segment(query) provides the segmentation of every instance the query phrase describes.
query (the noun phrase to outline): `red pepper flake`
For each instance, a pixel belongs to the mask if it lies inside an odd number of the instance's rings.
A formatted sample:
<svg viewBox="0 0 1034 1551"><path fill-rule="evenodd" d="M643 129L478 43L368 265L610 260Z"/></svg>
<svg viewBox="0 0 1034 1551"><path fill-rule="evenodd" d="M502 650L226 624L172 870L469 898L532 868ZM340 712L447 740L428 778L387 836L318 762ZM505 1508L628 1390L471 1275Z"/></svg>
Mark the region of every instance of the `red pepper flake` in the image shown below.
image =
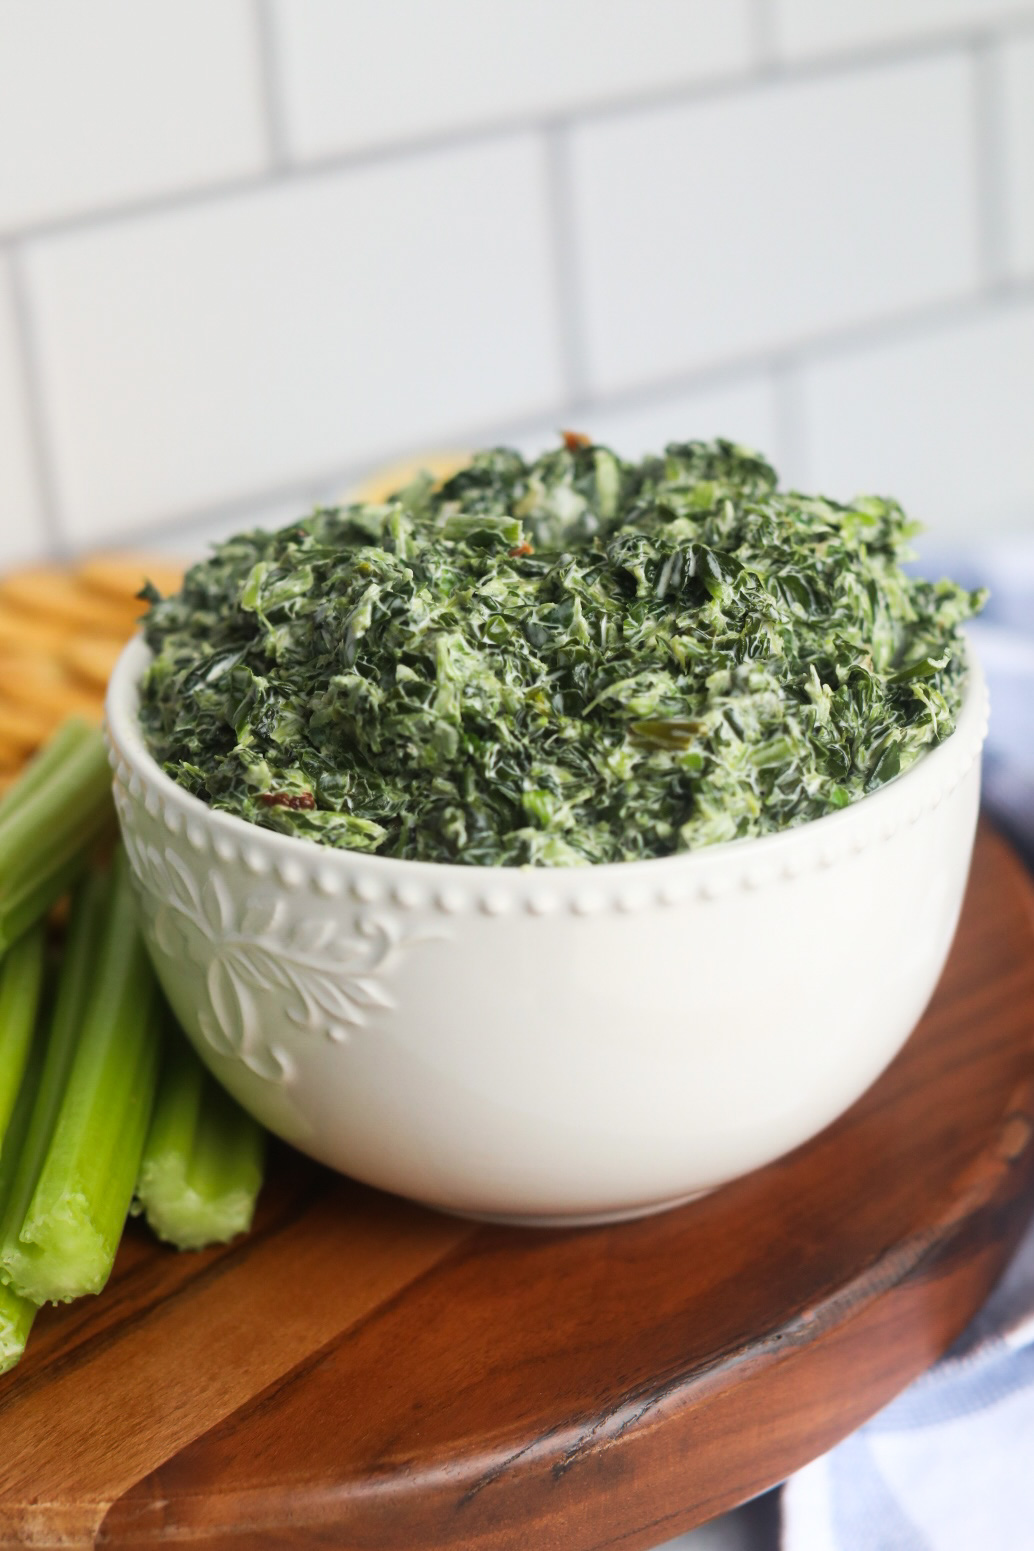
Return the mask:
<svg viewBox="0 0 1034 1551"><path fill-rule="evenodd" d="M526 539L518 546L509 551L509 556L513 558L529 556L534 553L533 547Z"/></svg>
<svg viewBox="0 0 1034 1551"><path fill-rule="evenodd" d="M261 805L268 807L278 806L294 810L314 810L316 806L316 801L312 793L307 792L297 793L281 792L262 793L258 799Z"/></svg>
<svg viewBox="0 0 1034 1551"><path fill-rule="evenodd" d="M566 450L572 453L592 445L592 438L584 433L566 430L561 433Z"/></svg>

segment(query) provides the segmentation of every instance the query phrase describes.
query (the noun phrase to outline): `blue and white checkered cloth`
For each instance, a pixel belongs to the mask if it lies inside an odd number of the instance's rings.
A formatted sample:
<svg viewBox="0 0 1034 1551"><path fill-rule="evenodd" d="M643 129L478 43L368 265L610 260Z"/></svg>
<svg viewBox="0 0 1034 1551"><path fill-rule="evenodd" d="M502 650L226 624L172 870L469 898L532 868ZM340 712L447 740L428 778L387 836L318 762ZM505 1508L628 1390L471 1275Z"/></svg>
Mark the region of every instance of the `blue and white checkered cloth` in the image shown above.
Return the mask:
<svg viewBox="0 0 1034 1551"><path fill-rule="evenodd" d="M782 1551L1034 1551L1034 1228L988 1302L948 1355L861 1429L791 1478L782 1490ZM1034 540L1001 541L979 551L924 551L921 571L932 576L942 571L971 586L987 584L993 601L971 632L991 685L992 717L984 771L985 806L1034 867Z"/></svg>

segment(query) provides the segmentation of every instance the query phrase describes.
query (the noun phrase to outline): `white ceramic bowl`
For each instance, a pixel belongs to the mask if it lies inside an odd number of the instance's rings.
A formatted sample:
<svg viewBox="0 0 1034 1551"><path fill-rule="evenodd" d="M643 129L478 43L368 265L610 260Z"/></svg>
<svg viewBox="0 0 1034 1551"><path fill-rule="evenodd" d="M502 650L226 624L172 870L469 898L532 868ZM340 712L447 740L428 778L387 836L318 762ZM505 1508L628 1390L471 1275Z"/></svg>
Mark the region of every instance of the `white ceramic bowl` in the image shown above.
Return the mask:
<svg viewBox="0 0 1034 1551"><path fill-rule="evenodd" d="M869 1086L904 1043L931 994L951 942L967 875L978 802L980 749L986 729L986 692L974 662L957 730L900 778L851 807L785 832L663 859L574 869L488 868L409 862L318 847L210 809L166 777L146 750L137 722L137 687L149 655L139 640L128 646L112 677L107 710L117 805L156 969L178 1017L216 1077L265 1125L304 1151L362 1180L452 1211L519 1222L569 1224L643 1214L706 1191L783 1154L830 1123Z"/></svg>

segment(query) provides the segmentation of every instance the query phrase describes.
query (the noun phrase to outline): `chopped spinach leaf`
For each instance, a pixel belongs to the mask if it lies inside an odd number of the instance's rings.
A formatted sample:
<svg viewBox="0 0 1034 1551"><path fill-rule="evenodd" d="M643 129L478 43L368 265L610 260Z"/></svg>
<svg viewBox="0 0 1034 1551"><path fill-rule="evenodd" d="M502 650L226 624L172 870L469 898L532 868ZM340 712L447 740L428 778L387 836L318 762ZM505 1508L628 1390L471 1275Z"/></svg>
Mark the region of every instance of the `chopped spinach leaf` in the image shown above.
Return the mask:
<svg viewBox="0 0 1034 1551"><path fill-rule="evenodd" d="M440 487L421 476L384 503L321 509L276 533L242 533L189 571L180 594L152 603L145 630L154 658L142 686L141 719L151 751L174 780L210 804L267 827L336 847L436 862L556 866L643 859L780 829L838 810L893 778L954 729L965 673L961 624L982 606L984 595L906 575L912 526L894 501L867 497L848 504L781 490L763 458L730 442L675 444L636 465L570 432L561 447L530 462L505 447L484 452Z"/></svg>

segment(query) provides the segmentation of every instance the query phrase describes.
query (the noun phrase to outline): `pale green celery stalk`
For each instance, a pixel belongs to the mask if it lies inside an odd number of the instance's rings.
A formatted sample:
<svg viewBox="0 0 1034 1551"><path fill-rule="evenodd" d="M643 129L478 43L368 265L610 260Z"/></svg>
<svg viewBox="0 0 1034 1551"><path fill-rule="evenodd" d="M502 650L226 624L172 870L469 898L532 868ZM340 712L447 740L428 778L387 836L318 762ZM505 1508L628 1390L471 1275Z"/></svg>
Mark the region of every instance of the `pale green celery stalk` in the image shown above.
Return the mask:
<svg viewBox="0 0 1034 1551"><path fill-rule="evenodd" d="M0 1376L16 1365L24 1353L38 1306L30 1300L21 1297L7 1286L0 1286Z"/></svg>
<svg viewBox="0 0 1034 1551"><path fill-rule="evenodd" d="M108 897L109 881L105 874L93 873L86 878L73 899L54 1005L44 1041L34 1041L34 1049L41 1049L41 1067L23 1137L16 1149L10 1145L10 1180L0 1207L0 1275L7 1281L22 1254L20 1235L27 1209L33 1197L47 1153L73 1061L82 1014L99 945ZM0 1168L8 1157L7 1153L0 1155Z"/></svg>
<svg viewBox="0 0 1034 1551"><path fill-rule="evenodd" d="M0 824L5 823L32 795L35 790L59 770L72 752L82 746L93 734L93 730L87 722L73 716L63 723L25 766L19 778L0 799Z"/></svg>
<svg viewBox="0 0 1034 1551"><path fill-rule="evenodd" d="M226 1242L250 1227L263 1176L265 1132L213 1079L178 1030L170 1036L137 1186L137 1199L155 1235L181 1249L199 1249L209 1244Z"/></svg>
<svg viewBox="0 0 1034 1551"><path fill-rule="evenodd" d="M36 1025L43 983L45 940L43 926L39 924L17 941L0 963L0 1158L8 1146L6 1136L26 1066Z"/></svg>
<svg viewBox="0 0 1034 1551"><path fill-rule="evenodd" d="M65 724L0 803L0 954L57 901L84 869L91 848L112 822L110 775L102 733L82 722Z"/></svg>
<svg viewBox="0 0 1034 1551"><path fill-rule="evenodd" d="M39 1083L43 1058L43 1040L38 1038L33 1042L6 1133L6 1146L0 1157L0 1219L4 1214L9 1200L28 1131ZM25 1349L36 1312L36 1305L5 1285L0 1285L0 1374L6 1372L18 1362Z"/></svg>
<svg viewBox="0 0 1034 1551"><path fill-rule="evenodd" d="M110 1273L135 1186L152 1109L162 1041L156 984L139 929L139 912L123 850L116 850L107 902L64 1090L36 1182L18 1233L4 1232L0 1246L0 1266L15 1290L37 1302L60 1302L101 1290Z"/></svg>

